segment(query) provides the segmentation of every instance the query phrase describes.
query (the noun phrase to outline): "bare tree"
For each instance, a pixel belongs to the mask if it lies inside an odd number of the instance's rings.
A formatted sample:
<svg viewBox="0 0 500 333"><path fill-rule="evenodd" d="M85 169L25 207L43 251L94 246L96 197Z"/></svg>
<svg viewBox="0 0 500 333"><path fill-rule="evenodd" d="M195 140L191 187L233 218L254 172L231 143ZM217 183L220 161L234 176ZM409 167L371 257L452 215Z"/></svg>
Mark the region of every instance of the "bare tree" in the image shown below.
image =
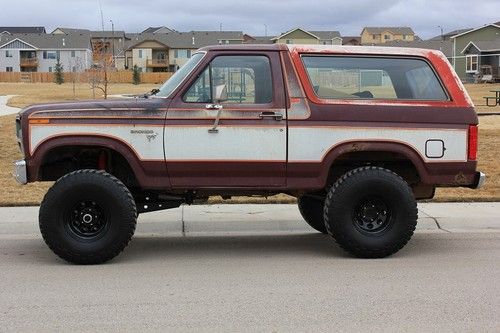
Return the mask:
<svg viewBox="0 0 500 333"><path fill-rule="evenodd" d="M79 57L75 57L77 58L73 58L70 60L71 72L71 79L73 94L73 98L76 99L76 84L81 82L80 81L80 74L83 67L82 63L82 59Z"/></svg>
<svg viewBox="0 0 500 333"><path fill-rule="evenodd" d="M92 90L93 94L93 98L95 98L95 91L98 90L102 92L104 99L107 99L108 93L109 78L109 74L110 70L114 69L114 61L112 53L110 51L110 43L104 40L99 41L93 47L93 57L94 63L91 69L87 71L87 80Z"/></svg>

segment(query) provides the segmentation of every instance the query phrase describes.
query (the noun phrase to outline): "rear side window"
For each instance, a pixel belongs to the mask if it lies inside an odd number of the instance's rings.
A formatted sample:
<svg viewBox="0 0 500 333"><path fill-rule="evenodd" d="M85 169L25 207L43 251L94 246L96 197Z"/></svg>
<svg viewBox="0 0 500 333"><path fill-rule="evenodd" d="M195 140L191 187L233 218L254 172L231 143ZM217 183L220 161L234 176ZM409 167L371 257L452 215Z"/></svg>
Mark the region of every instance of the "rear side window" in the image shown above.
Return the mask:
<svg viewBox="0 0 500 333"><path fill-rule="evenodd" d="M447 96L436 75L426 61L412 58L349 57L339 56L302 56L303 62L314 90L318 97L326 99L394 99L417 100L448 100Z"/></svg>

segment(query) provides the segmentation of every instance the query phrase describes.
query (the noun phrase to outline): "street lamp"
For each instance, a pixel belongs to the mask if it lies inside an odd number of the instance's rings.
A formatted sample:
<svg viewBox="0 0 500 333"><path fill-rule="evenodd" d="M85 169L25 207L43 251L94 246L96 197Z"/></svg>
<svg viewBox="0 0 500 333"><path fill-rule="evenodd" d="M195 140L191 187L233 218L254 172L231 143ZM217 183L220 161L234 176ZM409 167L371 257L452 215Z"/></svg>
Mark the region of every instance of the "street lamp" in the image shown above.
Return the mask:
<svg viewBox="0 0 500 333"><path fill-rule="evenodd" d="M441 39L444 40L443 32L443 28L440 26L436 26L440 29L441 35Z"/></svg>
<svg viewBox="0 0 500 333"><path fill-rule="evenodd" d="M112 54L113 66L115 66L115 44L114 27L114 23L110 18L110 20L112 27Z"/></svg>

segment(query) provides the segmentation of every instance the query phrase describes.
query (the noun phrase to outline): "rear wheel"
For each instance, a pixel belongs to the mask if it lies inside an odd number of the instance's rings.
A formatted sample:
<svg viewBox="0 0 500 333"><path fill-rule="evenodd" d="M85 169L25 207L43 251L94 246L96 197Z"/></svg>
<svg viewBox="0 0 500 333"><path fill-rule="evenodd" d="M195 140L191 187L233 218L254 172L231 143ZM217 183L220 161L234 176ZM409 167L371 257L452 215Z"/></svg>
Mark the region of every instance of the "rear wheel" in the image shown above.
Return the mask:
<svg viewBox="0 0 500 333"><path fill-rule="evenodd" d="M63 176L49 189L42 202L39 215L39 224L42 235L45 241L55 254L67 261L78 264L96 264L105 262L117 256L128 244L135 231L137 212L135 202L129 191L121 181L106 172L88 169L76 171Z"/></svg>
<svg viewBox="0 0 500 333"><path fill-rule="evenodd" d="M341 177L330 190L325 201L324 214L326 229L343 249L356 256L366 258L378 258L388 256L400 250L410 239L415 229L417 221L417 205L411 189L401 177L389 170L378 167L362 167L350 171Z"/></svg>
<svg viewBox="0 0 500 333"><path fill-rule="evenodd" d="M324 221L323 210L324 212L324 199L316 197L305 195L298 199L298 207L301 214L305 221L314 229L322 233L326 234L327 232Z"/></svg>

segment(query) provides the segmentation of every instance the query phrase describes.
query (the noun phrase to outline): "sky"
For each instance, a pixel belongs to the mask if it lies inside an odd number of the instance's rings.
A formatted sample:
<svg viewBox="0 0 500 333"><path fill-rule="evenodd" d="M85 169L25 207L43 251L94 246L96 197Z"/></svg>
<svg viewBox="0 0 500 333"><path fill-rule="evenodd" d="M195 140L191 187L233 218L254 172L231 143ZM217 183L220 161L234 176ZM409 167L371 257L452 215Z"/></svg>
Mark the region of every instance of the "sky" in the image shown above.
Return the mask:
<svg viewBox="0 0 500 333"><path fill-rule="evenodd" d="M440 34L440 26L445 32L463 28L479 27L485 24L500 21L500 0L371 0L290 0L286 1L278 0L191 0L187 1L133 0L0 0L0 26L45 26L49 33L56 27L83 28L100 31L104 22L104 30L111 30L111 19L114 23L114 29L129 32L139 32L150 26L166 26L179 31L202 30L219 30L221 26L223 30L235 30L258 36L273 36L294 28L299 27L310 30L337 30L344 36L359 35L364 26L409 26L422 38L426 39Z"/></svg>

